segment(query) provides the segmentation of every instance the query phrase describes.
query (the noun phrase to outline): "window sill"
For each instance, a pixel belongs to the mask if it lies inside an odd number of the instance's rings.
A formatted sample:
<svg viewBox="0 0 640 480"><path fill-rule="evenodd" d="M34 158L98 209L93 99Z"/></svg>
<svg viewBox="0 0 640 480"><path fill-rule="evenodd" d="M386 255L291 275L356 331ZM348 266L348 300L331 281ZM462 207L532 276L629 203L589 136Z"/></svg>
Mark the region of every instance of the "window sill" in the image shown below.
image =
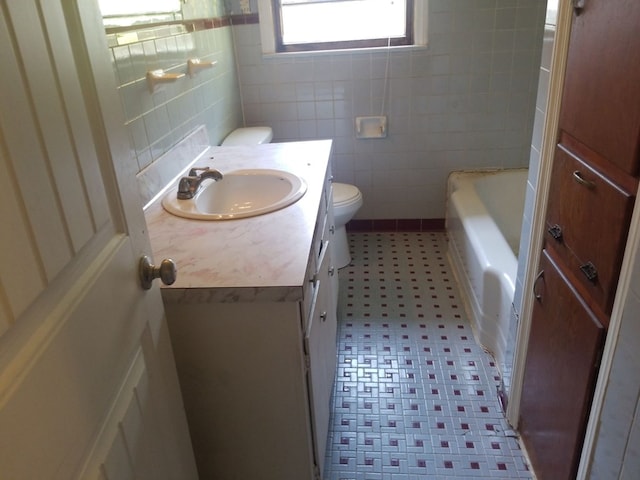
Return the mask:
<svg viewBox="0 0 640 480"><path fill-rule="evenodd" d="M377 53L387 53L387 51L392 53L407 52L424 51L428 50L428 45L401 45L403 46L383 47L374 47L347 49L323 50L310 51L263 53L262 56L263 60L276 59L281 60L287 58L299 58L325 56L354 55Z"/></svg>

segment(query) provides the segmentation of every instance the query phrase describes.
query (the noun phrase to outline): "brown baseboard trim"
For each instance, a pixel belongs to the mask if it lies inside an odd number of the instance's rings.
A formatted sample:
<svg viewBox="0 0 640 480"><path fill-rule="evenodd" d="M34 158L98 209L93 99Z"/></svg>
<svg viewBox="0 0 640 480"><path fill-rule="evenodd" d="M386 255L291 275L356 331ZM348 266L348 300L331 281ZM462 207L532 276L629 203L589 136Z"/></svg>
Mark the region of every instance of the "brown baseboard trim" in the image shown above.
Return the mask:
<svg viewBox="0 0 640 480"><path fill-rule="evenodd" d="M347 223L346 228L349 233L384 232L418 232L441 231L445 231L445 219L374 219L370 220L360 219L354 219Z"/></svg>
<svg viewBox="0 0 640 480"><path fill-rule="evenodd" d="M230 16L231 23L234 25L238 25L259 24L259 17L258 13L250 13L248 14L235 14Z"/></svg>

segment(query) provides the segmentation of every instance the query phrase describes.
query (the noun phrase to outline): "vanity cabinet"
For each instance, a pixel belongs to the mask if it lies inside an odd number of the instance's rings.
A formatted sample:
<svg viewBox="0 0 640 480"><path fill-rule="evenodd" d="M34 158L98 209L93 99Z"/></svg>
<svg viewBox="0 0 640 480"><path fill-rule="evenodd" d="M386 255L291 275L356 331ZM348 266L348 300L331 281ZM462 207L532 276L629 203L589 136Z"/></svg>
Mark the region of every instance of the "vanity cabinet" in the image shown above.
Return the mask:
<svg viewBox="0 0 640 480"><path fill-rule="evenodd" d="M317 467L322 478L329 426L331 398L337 364L337 321L338 273L332 262L333 258L331 251L332 245L331 238L335 230L331 202L331 183L327 182L329 194L324 197L328 202L322 206L317 229L321 232L318 251L314 249L317 265L314 274L310 276L308 282L312 287L310 294L312 298L310 312L302 317L307 319L305 327L304 345L305 361L308 365L308 374L307 378L312 416L312 423ZM322 214L322 208L326 213Z"/></svg>
<svg viewBox="0 0 640 480"><path fill-rule="evenodd" d="M337 361L336 339L337 321L337 272L333 267L331 250L333 232L332 189L329 168L316 209L314 233L309 245L305 279L297 285L236 289L230 288L228 294L212 289L201 293L189 292L189 300L175 300L169 288L163 294L177 367L199 473L201 479L310 479L321 479L329 424L330 402Z"/></svg>

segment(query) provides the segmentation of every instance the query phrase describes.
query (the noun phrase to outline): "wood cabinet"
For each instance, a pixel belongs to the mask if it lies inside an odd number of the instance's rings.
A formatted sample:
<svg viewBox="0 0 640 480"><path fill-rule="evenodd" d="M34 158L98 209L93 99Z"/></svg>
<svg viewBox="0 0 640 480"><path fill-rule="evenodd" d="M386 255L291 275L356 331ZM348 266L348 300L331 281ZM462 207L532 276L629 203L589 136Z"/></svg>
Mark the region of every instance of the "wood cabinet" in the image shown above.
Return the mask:
<svg viewBox="0 0 640 480"><path fill-rule="evenodd" d="M637 189L640 160L640 36L637 32L640 21L640 2L629 0L588 0L574 14L568 52L566 72L549 194L544 249L541 256L524 377L519 423L523 441L539 479L573 479L576 475L597 374L598 365L611 313Z"/></svg>
<svg viewBox="0 0 640 480"><path fill-rule="evenodd" d="M616 183L604 169L600 170L589 164L587 155L580 155L580 150L561 141L557 146L553 164L546 220L546 245L571 273L583 295L593 308L609 315L611 311L634 202L635 190L631 187Z"/></svg>
<svg viewBox="0 0 640 480"><path fill-rule="evenodd" d="M575 14L573 19L560 118L562 132L586 144L592 152L608 164L606 168L620 171L635 177L639 172L639 161L640 90L638 86L640 79L640 37L638 33L640 22L640 3L635 0L585 0L583 9Z"/></svg>
<svg viewBox="0 0 640 480"><path fill-rule="evenodd" d="M304 281L299 287L300 295L295 298L273 298L265 286L252 302L231 298L217 302L164 302L200 479L321 479L329 424L330 402L337 359L336 341L337 319L337 273L332 264L331 242L334 232L330 181L326 180L319 208Z"/></svg>
<svg viewBox="0 0 640 480"><path fill-rule="evenodd" d="M554 478L561 479L574 478L592 395L592 385L596 376L604 334L604 327L548 253L544 250L540 264L542 274L536 284L537 300L534 305L531 330L529 340L529 353L521 406L522 419L519 426L537 475L541 480Z"/></svg>

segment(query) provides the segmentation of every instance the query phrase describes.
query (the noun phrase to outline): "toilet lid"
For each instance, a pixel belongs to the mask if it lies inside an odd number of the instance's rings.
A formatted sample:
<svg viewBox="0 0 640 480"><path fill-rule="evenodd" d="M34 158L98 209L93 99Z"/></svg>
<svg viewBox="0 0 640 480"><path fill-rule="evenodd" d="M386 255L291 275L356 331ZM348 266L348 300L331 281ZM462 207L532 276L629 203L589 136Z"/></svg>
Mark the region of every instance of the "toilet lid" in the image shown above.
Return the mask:
<svg viewBox="0 0 640 480"><path fill-rule="evenodd" d="M348 184L338 183L333 183L333 202L334 206L338 206L347 203L351 203L359 198L361 194L359 190L356 186Z"/></svg>
<svg viewBox="0 0 640 480"><path fill-rule="evenodd" d="M222 143L223 146L239 146L256 145L270 142L273 137L273 135L271 127L263 127L260 126L256 127L249 127L239 128L230 133L224 140Z"/></svg>

